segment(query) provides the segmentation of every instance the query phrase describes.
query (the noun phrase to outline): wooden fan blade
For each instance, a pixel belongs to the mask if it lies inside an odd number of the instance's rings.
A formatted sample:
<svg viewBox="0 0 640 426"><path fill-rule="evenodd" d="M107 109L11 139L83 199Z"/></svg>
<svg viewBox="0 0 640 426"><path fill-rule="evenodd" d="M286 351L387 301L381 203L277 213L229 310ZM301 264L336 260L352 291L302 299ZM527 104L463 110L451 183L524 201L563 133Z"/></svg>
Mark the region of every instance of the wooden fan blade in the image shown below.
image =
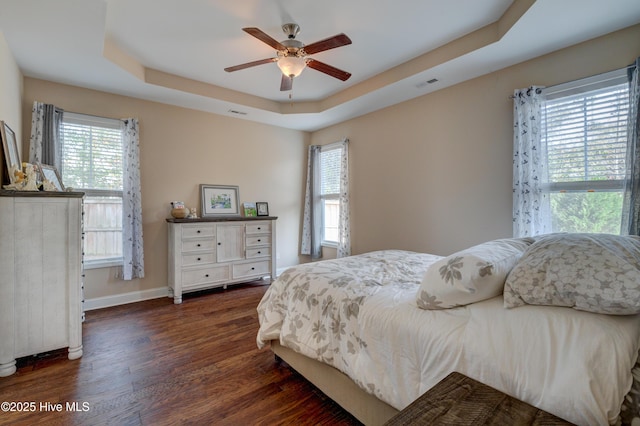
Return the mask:
<svg viewBox="0 0 640 426"><path fill-rule="evenodd" d="M308 58L307 61L307 66L316 70L324 73L340 80L345 81L351 77L351 73L344 71L319 61Z"/></svg>
<svg viewBox="0 0 640 426"><path fill-rule="evenodd" d="M281 81L280 91L288 91L292 89L293 78L285 75L283 73Z"/></svg>
<svg viewBox="0 0 640 426"><path fill-rule="evenodd" d="M277 61L277 58L267 58L269 59L264 59L251 62L234 66L225 68L224 70L228 72L232 72L240 70L247 68L256 66Z"/></svg>
<svg viewBox="0 0 640 426"><path fill-rule="evenodd" d="M332 37L310 44L304 47L304 51L309 55L328 50L350 44L353 42L345 34L341 33Z"/></svg>
<svg viewBox="0 0 640 426"><path fill-rule="evenodd" d="M281 51L285 51L288 49L279 42L268 35L261 30L255 27L248 27L242 29L242 30L263 42L275 49Z"/></svg>

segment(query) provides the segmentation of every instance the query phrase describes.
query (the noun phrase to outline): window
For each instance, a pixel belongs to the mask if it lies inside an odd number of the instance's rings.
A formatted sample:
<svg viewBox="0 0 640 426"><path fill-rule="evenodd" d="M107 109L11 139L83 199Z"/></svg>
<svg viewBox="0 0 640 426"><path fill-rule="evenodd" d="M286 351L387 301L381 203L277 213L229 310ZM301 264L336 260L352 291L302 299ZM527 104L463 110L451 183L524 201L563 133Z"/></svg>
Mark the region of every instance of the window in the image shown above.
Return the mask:
<svg viewBox="0 0 640 426"><path fill-rule="evenodd" d="M321 192L320 196L322 204L323 222L322 244L327 245L335 245L338 243L339 225L339 217L340 169L342 153L342 145L329 145L321 149L320 156L320 174Z"/></svg>
<svg viewBox="0 0 640 426"><path fill-rule="evenodd" d="M65 185L85 192L84 213L84 256L85 266L96 267L122 264L122 202L123 180L123 136L121 128L122 123L118 120L65 112L60 134L61 146L61 175Z"/></svg>
<svg viewBox="0 0 640 426"><path fill-rule="evenodd" d="M578 82L555 87L551 92L545 91L546 100L542 106L541 141L547 152L548 182L543 188L550 194L552 232L571 232L620 233L627 138L628 86L625 72L615 72Z"/></svg>
<svg viewBox="0 0 640 426"><path fill-rule="evenodd" d="M351 255L349 210L348 143L347 138L329 145L310 145L308 151L308 170L305 194L301 245L300 250L301 254L310 255L312 259L322 258L322 246L328 246L336 249L336 258L345 257Z"/></svg>

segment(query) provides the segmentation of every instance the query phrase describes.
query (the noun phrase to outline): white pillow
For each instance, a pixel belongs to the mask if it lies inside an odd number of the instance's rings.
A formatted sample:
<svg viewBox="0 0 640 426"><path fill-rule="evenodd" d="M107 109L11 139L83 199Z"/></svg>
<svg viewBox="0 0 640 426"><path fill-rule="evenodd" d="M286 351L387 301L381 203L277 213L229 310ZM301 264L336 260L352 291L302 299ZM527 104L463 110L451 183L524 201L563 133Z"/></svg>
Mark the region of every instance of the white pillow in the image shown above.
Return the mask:
<svg viewBox="0 0 640 426"><path fill-rule="evenodd" d="M512 238L491 241L474 246L446 257L429 266L417 294L417 304L420 308L430 310L451 308L465 305L494 297L502 293L506 276L517 262L525 251L534 240L530 238Z"/></svg>
<svg viewBox="0 0 640 426"><path fill-rule="evenodd" d="M504 307L511 308L526 304L562 306L590 312L623 315L640 313L640 237L603 234L551 234L536 238L536 242L525 253L506 279L504 290Z"/></svg>

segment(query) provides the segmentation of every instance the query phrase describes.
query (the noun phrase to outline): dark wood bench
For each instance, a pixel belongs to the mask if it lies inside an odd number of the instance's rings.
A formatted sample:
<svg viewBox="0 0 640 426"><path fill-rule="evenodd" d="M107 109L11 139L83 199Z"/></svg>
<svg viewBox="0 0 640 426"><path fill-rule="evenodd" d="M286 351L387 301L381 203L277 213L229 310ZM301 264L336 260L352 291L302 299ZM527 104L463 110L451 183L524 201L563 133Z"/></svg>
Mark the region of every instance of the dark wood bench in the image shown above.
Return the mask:
<svg viewBox="0 0 640 426"><path fill-rule="evenodd" d="M414 425L470 426L485 425L503 426L508 425L571 425L571 423L521 401L457 372L453 372L388 421L385 426Z"/></svg>

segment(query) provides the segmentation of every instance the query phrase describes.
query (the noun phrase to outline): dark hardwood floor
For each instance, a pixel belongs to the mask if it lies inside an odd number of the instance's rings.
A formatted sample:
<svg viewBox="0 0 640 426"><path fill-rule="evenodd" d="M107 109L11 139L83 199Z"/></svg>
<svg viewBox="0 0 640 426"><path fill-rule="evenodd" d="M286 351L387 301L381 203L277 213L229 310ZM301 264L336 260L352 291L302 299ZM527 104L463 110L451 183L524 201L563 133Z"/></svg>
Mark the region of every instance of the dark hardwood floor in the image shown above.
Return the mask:
<svg viewBox="0 0 640 426"><path fill-rule="evenodd" d="M88 312L83 327L84 356L75 362L67 359L65 350L19 359L17 374L0 379L0 401L35 404L21 404L29 411L15 412L0 411L0 424L49 425L290 425L359 425L357 421L291 369L284 363L276 363L270 349L258 350L255 341L258 326L256 306L268 287L260 282L184 296L184 304L174 305L171 299L165 298ZM62 412L48 411L57 408L56 404L61 404Z"/></svg>

